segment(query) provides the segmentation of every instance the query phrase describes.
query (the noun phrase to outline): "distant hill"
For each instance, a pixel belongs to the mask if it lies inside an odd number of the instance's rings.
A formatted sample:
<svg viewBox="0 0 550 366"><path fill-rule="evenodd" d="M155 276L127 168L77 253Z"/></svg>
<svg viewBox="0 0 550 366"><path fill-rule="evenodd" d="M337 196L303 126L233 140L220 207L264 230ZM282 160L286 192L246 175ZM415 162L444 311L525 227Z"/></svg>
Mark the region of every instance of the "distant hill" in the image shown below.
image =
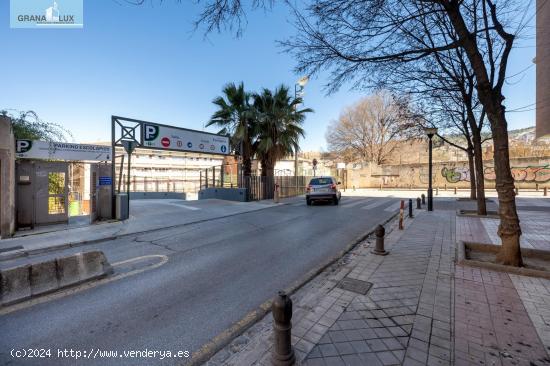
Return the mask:
<svg viewBox="0 0 550 366"><path fill-rule="evenodd" d="M511 130L507 133L509 133L509 139L514 141L518 141L529 142L535 140L535 127L530 127L526 128L514 130Z"/></svg>

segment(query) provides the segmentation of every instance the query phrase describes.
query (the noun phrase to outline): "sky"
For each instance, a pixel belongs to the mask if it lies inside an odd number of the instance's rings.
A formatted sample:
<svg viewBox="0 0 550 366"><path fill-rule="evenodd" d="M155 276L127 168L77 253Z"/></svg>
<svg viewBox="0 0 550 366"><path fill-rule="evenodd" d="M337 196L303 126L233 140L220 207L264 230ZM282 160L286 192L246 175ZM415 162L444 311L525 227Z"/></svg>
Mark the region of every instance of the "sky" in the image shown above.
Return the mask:
<svg viewBox="0 0 550 366"><path fill-rule="evenodd" d="M0 5L0 38L2 47L1 66L0 109L33 110L45 121L58 123L71 131L75 142L110 141L110 116L115 115L201 130L215 110L211 100L220 95L224 83L243 81L247 90L256 91L264 87L273 88L283 83L292 88L299 76L293 72L295 63L291 55L282 52L275 42L293 34L295 30L288 19L289 11L282 5L278 5L271 11L256 11L248 15L248 24L242 36L237 38L232 33L210 34L206 39L201 31L193 32L193 22L200 8L191 1L166 0L161 4L155 0L141 6L130 5L124 0L84 0L84 25L82 29L9 29L9 0L1 0ZM304 127L307 134L300 147L306 151L326 149L325 132L330 121L337 119L342 109L367 95L370 91L354 91L345 86L339 91L327 96L322 86L327 82L327 75L321 74L305 85L304 105L314 109L315 113L308 115ZM520 40L511 57L508 75L521 74L509 79L504 89L509 110L530 105L535 102L535 67L530 67L535 54L534 37ZM530 107L526 112L508 114L509 130L535 125L535 113ZM60 7L67 0L57 0ZM206 131L218 132L213 126ZM526 34L535 32L532 26Z"/></svg>

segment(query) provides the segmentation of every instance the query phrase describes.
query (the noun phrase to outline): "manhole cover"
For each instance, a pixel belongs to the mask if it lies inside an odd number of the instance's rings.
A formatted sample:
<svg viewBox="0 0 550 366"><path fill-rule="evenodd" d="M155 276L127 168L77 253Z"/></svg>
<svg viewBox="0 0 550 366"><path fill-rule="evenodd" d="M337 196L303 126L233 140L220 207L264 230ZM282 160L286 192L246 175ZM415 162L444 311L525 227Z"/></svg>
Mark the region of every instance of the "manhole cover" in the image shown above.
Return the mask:
<svg viewBox="0 0 550 366"><path fill-rule="evenodd" d="M372 286L372 283L368 282L347 277L345 277L338 283L337 287L342 289L364 295L366 295Z"/></svg>

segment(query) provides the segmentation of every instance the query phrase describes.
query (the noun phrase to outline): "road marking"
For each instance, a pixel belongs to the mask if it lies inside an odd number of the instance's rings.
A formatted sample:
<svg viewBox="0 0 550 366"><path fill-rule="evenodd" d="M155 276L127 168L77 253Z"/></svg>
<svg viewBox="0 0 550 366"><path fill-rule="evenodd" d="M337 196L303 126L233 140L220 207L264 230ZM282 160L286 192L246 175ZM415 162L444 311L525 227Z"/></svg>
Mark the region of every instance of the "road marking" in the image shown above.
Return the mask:
<svg viewBox="0 0 550 366"><path fill-rule="evenodd" d="M194 210L199 210L201 209L196 207L183 205L178 205L178 206L186 209L196 211Z"/></svg>
<svg viewBox="0 0 550 366"><path fill-rule="evenodd" d="M342 206L344 206L347 208L356 206L362 204L366 203L369 200L365 199L361 199L348 201L346 198L346 200L343 204L342 202Z"/></svg>
<svg viewBox="0 0 550 366"><path fill-rule="evenodd" d="M378 200L380 201L376 201L366 206L362 207L361 208L361 209L368 210L382 205L387 203L391 201L392 200Z"/></svg>
<svg viewBox="0 0 550 366"><path fill-rule="evenodd" d="M4 315L39 304L62 298L105 284L131 276L159 267L168 262L169 258L165 255L146 255L113 263L112 266L114 267L148 258L160 258L159 262L153 264L145 267L124 273L79 285L78 286L60 290L57 292L47 295L35 298L0 309L0 316Z"/></svg>
<svg viewBox="0 0 550 366"><path fill-rule="evenodd" d="M400 207L401 206L397 205L398 202L394 202L396 203L394 206L393 204L384 209L384 211L389 212L391 212L396 211L400 209Z"/></svg>

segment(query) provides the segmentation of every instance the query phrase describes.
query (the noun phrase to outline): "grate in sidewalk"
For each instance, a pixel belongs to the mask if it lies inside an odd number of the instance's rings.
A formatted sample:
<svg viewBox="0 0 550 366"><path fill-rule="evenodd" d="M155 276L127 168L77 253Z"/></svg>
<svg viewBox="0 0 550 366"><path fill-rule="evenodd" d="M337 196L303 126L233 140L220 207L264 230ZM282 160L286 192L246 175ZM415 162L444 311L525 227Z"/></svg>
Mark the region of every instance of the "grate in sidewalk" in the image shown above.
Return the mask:
<svg viewBox="0 0 550 366"><path fill-rule="evenodd" d="M338 283L337 287L341 289L353 292L364 295L366 295L372 286L372 283L368 282L347 277L345 277Z"/></svg>

